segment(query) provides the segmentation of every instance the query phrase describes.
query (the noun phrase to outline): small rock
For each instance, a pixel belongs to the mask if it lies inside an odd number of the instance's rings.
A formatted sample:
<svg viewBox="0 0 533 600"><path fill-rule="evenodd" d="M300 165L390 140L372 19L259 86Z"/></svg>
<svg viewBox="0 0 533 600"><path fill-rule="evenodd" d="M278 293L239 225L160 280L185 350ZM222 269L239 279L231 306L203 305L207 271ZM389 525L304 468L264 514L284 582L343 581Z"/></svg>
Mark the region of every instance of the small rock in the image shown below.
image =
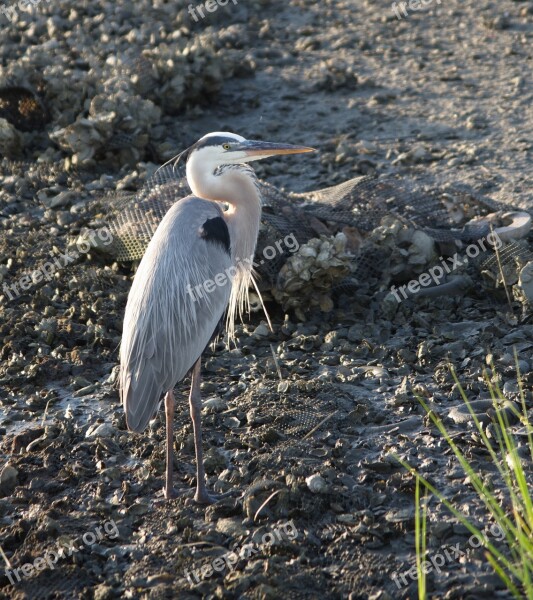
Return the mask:
<svg viewBox="0 0 533 600"><path fill-rule="evenodd" d="M235 517L233 518L221 518L217 520L216 526L216 530L220 532L229 537L233 538L247 534L247 530L242 524L242 519Z"/></svg>
<svg viewBox="0 0 533 600"><path fill-rule="evenodd" d="M63 191L58 194L52 197L47 197L46 199L42 199L43 204L48 208L56 208L62 206L66 206L70 204L73 200L77 198L78 194L77 192L69 191Z"/></svg>
<svg viewBox="0 0 533 600"><path fill-rule="evenodd" d="M88 428L85 437L90 439L91 438L102 437L104 438L113 436L115 432L115 428L109 423L97 423Z"/></svg>
<svg viewBox="0 0 533 600"><path fill-rule="evenodd" d="M87 386L83 388L77 390L71 395L74 397L82 397L87 395L93 392L98 388L99 384L95 383Z"/></svg>
<svg viewBox="0 0 533 600"><path fill-rule="evenodd" d="M18 471L9 463L5 465L0 474L0 497L6 496L11 494L16 486L18 482Z"/></svg>
<svg viewBox="0 0 533 600"><path fill-rule="evenodd" d="M116 596L115 592L112 587L105 584L101 584L94 589L94 600L108 600Z"/></svg>
<svg viewBox="0 0 533 600"><path fill-rule="evenodd" d="M260 323L262 324L258 325L252 334L252 337L257 338L264 338L269 336L270 332L269 328L268 327L265 323Z"/></svg>
<svg viewBox="0 0 533 600"><path fill-rule="evenodd" d="M408 164L413 164L423 162L428 162L432 160L432 156L425 146L419 144L416 145L408 151L399 155L393 162L392 160L392 165L396 165L401 163Z"/></svg>
<svg viewBox="0 0 533 600"><path fill-rule="evenodd" d="M227 402L218 396L214 396L207 399L203 404L203 408L216 412L220 412L224 410L227 406Z"/></svg>
<svg viewBox="0 0 533 600"><path fill-rule="evenodd" d="M5 465L0 474L0 484L16 484L18 479L18 471L12 466L9 463Z"/></svg>
<svg viewBox="0 0 533 600"><path fill-rule="evenodd" d="M290 387L290 383L287 381L282 381L278 384L277 389L278 393L285 393L289 391Z"/></svg>

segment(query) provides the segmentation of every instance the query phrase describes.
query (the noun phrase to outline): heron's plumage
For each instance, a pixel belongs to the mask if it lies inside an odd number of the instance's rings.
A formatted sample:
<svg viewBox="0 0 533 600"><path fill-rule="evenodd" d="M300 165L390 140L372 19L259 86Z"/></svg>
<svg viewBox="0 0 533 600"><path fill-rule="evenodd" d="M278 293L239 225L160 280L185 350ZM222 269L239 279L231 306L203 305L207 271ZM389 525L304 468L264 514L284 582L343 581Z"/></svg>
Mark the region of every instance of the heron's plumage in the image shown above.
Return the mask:
<svg viewBox="0 0 533 600"><path fill-rule="evenodd" d="M249 310L249 292L254 275L253 262L259 230L262 200L258 181L254 170L246 164L220 166L215 172L215 177L224 178L227 189L234 190L225 217L230 232L232 257L236 268L236 272L229 301L226 323L229 338L234 341L235 323L237 315L242 318L245 309Z"/></svg>
<svg viewBox="0 0 533 600"><path fill-rule="evenodd" d="M121 353L120 391L129 429L141 432L157 411L161 398L165 392L166 434L166 474L165 497L170 498L172 494L174 387L187 373L191 371L191 390L189 399L197 460L197 486L195 498L198 502L208 503L213 501L206 488L202 445L200 376L201 356L227 307L227 328L230 339L234 337L235 316L249 303L249 286L253 279L253 259L258 236L261 212L261 196L254 171L246 163L278 154L308 152L311 148L266 142L252 141L228 132L217 132L207 135L176 157L176 163L186 156L186 176L193 195L178 202L170 209L159 225L142 259L129 295L124 320Z"/></svg>
<svg viewBox="0 0 533 600"><path fill-rule="evenodd" d="M228 304L231 290L231 281L228 275L225 285L217 284L208 292L204 289L202 298L195 291L207 281L214 281L217 274L231 273L232 259L221 247L205 238L203 226L207 220L223 218L223 210L215 203L191 196L176 203L165 216L154 235L138 268L129 296L125 314L121 352L120 389L128 427L135 431L142 431L154 416L163 393L174 387L188 372L206 347Z"/></svg>
<svg viewBox="0 0 533 600"><path fill-rule="evenodd" d="M201 235L203 239L212 243L218 244L231 256L231 243L228 228L226 223L222 217L215 217L217 218L208 219L203 225Z"/></svg>

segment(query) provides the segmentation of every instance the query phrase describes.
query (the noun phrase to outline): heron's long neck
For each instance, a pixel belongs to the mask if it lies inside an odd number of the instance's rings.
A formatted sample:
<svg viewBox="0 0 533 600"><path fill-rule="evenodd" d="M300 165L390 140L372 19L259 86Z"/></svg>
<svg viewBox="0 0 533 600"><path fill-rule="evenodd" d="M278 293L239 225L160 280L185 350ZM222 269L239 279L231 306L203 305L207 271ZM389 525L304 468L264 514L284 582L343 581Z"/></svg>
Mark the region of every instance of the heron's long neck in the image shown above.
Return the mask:
<svg viewBox="0 0 533 600"><path fill-rule="evenodd" d="M241 191L242 195L238 195L229 200L228 198L229 208L225 213L225 217L230 231L230 237L232 245L232 257L238 267L241 263L248 264L251 268L251 262L254 256L260 224L261 210L261 197L254 180L247 176L242 175L239 179L246 180L246 185L242 186Z"/></svg>
<svg viewBox="0 0 533 600"><path fill-rule="evenodd" d="M223 166L219 175L212 174L200 180L195 178L192 187L194 193L202 198L227 203L230 208L223 214L229 229L232 250L232 258L237 264L250 262L255 251L261 216L261 197L253 169L244 165Z"/></svg>
<svg viewBox="0 0 533 600"><path fill-rule="evenodd" d="M237 312L242 313L245 306L249 307L248 289L251 284L253 267L252 262L255 251L259 230L261 214L261 197L254 171L246 166L240 165L229 167L223 167L220 174L205 178L201 184L196 183L192 191L203 198L227 203L230 207L224 214L230 235L232 260L237 269L233 282L231 295L228 308L227 326L230 337L234 336L234 323Z"/></svg>

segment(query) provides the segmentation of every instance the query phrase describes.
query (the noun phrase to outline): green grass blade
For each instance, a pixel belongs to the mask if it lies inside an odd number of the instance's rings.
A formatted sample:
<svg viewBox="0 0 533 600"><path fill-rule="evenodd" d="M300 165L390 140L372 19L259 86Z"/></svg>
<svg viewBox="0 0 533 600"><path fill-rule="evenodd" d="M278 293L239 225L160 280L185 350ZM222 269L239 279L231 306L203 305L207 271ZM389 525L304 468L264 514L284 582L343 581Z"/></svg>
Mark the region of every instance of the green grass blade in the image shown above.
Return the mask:
<svg viewBox="0 0 533 600"><path fill-rule="evenodd" d="M418 596L419 600L426 600L426 574L422 565L425 560L426 552L426 507L424 506L422 519L420 515L420 480L417 476L415 486L415 538L416 560L417 571L418 591Z"/></svg>

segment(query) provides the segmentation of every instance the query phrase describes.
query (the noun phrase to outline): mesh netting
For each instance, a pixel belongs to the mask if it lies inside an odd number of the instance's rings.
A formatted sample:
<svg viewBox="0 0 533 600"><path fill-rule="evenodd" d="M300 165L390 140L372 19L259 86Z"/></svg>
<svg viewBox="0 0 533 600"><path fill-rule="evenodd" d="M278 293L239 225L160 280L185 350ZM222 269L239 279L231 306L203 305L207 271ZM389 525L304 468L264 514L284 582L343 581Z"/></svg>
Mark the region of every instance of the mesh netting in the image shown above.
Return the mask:
<svg viewBox="0 0 533 600"><path fill-rule="evenodd" d="M336 186L305 193L288 193L264 182L260 182L263 203L262 222L257 246L258 270L262 287L273 285L281 268L290 254L289 249L284 249L271 260L261 261L264 249L291 233L300 244L322 234L331 234L343 226L351 226L369 232L379 225L384 217L391 215L415 228L424 231L437 242L474 241L491 232L486 222L468 224L469 219L509 207L464 189L419 189L395 179L381 179L365 176L348 181ZM172 204L191 192L182 172L170 165L160 168L138 194L115 196L107 201L109 216L107 225L113 234L114 240L108 250L119 261L139 260L162 218ZM362 265L371 262L362 254Z"/></svg>
<svg viewBox="0 0 533 600"><path fill-rule="evenodd" d="M370 231L377 227L385 216L392 215L416 228L423 230L437 241L451 241L455 239L466 241L475 240L489 231L486 225L461 225L472 218L508 207L493 200L480 196L469 190L459 188L446 190L419 188L393 178L381 179L369 176L352 179L336 186L295 196L314 202L306 208L319 218L343 223L355 226L364 231Z"/></svg>
<svg viewBox="0 0 533 600"><path fill-rule="evenodd" d="M246 415L246 421L252 434L259 438L268 439L273 430L285 436L286 440L276 440L277 449L283 449L290 447L293 451L295 441L303 441L312 437L319 430L332 427L341 417L339 413L339 405L331 398L318 398L310 394L291 391L291 393L274 392L269 395L262 395L260 404L257 400L257 390L251 389L248 393L240 397L236 406L242 415ZM306 448L304 443L302 450Z"/></svg>
<svg viewBox="0 0 533 600"><path fill-rule="evenodd" d="M531 287L526 284L524 288L521 284L517 286L525 271L530 271L533 263L533 252L527 240L516 240L500 248L497 252L486 252L481 254L474 263L478 270L486 281L490 282L491 286L496 288L509 287L514 289L516 299L520 299L526 314L530 313L533 306L533 299Z"/></svg>
<svg viewBox="0 0 533 600"><path fill-rule="evenodd" d="M117 260L126 261L140 260L151 238L165 214L176 201L190 194L190 189L185 179L177 175L173 167L169 166L158 170L138 194L118 194L107 199L107 203L112 215L107 225L113 235L113 241L108 247L110 252Z"/></svg>
<svg viewBox="0 0 533 600"><path fill-rule="evenodd" d="M0 88L0 118L4 118L20 131L31 131L43 128L49 119L48 113L41 99L32 91L24 87L18 86L10 86Z"/></svg>
<svg viewBox="0 0 533 600"><path fill-rule="evenodd" d="M308 193L293 195L304 199L306 210L322 222L354 227L365 232L372 232L388 218L392 217L413 229L422 231L431 237L435 242L454 245L456 241L470 243L485 236L491 231L488 222L468 222L474 218L509 207L479 195L468 189L459 187L446 189L426 188L392 178L378 178L367 176L347 181L339 185ZM384 266L389 264L389 252L386 248L367 240L359 248L352 264L352 275L334 286L333 291L338 294L350 294L355 291L360 292L362 282L370 289L377 289L383 280Z"/></svg>
<svg viewBox="0 0 533 600"><path fill-rule="evenodd" d="M334 427L345 416L341 409L341 403L333 400L333 394L326 398L292 390L290 394L277 391L277 384L272 384L267 394L263 393L258 404L258 391L253 385L243 394L229 403L231 414L240 420L240 427L246 427L249 435L273 445L280 452L287 450L293 451L297 450L304 454L309 450L308 443L329 428ZM190 416L187 404L180 404L180 409L176 411L175 423L177 431L181 428L190 432ZM287 385L287 391L291 386Z"/></svg>
<svg viewBox="0 0 533 600"><path fill-rule="evenodd" d="M2 587L2 593L7 595L3 596L12 600L45 600L51 598L61 598L65 600L74 600L80 597L80 590L87 586L96 586L99 582L98 578L85 572L77 566L65 562L56 570L47 569L43 571L39 571L34 576L24 577L21 573L19 582L16 574L10 574L15 584Z"/></svg>
<svg viewBox="0 0 533 600"><path fill-rule="evenodd" d="M481 255L478 261L479 269L496 273L500 270L500 265L508 267L515 265L517 269L523 266L527 263L533 260L533 252L525 240L519 240L510 243L501 249L497 253L489 252Z"/></svg>

